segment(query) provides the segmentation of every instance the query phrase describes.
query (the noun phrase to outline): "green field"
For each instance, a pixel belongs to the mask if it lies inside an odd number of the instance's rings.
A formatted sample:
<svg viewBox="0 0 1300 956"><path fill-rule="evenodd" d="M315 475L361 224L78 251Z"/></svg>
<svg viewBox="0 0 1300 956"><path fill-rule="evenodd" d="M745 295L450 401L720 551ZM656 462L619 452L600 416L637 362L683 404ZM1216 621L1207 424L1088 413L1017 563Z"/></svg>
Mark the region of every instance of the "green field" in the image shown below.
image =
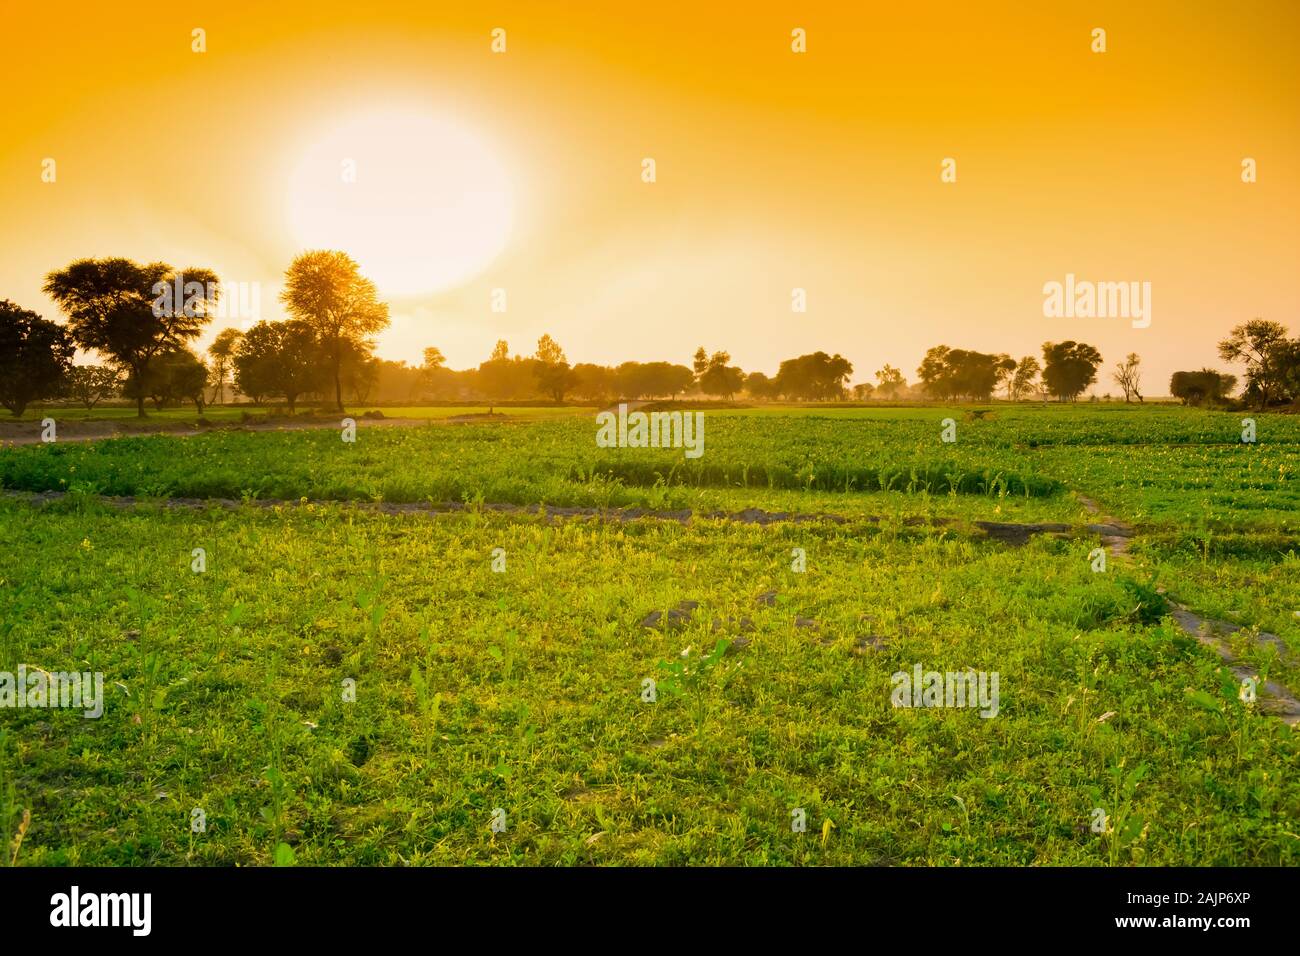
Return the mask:
<svg viewBox="0 0 1300 956"><path fill-rule="evenodd" d="M511 419L459 424L435 421L445 409L385 411L428 424L360 428L352 445L335 429L144 436L0 448L0 670L103 671L107 701L99 720L65 709L0 709L0 832L18 864L414 864L1293 865L1300 861L1300 735L1260 703L1242 702L1238 680L1168 616L1164 595L1207 617L1245 627L1230 639L1235 657L1261 677L1300 690L1300 478L1300 418L1258 414L1256 445L1241 444L1241 415L1159 407L999 407L979 417L966 408L707 410L704 451L596 448L593 409L503 409ZM1001 702L988 719L972 708L892 706L893 674L936 670L998 673ZM1132 527L1127 548L1095 573L1096 524L1110 518ZM1053 525L1021 536L991 533L980 522ZM956 442L940 441L943 418L956 421ZM1280 638L1282 649L1256 639L1255 626ZM193 549L205 549L206 570L192 571Z"/></svg>

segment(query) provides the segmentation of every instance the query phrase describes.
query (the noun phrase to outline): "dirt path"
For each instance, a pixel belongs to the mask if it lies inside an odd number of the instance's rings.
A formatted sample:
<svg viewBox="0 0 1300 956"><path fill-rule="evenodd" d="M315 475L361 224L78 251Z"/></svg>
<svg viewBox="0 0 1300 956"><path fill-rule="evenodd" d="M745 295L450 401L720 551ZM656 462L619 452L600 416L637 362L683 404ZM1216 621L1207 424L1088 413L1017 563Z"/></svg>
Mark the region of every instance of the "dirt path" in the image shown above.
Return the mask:
<svg viewBox="0 0 1300 956"><path fill-rule="evenodd" d="M1214 619L1200 616L1175 600L1161 589L1170 615L1182 630L1216 653L1240 682L1248 679L1259 680L1257 690L1260 712L1276 717L1292 727L1300 726L1300 699L1286 687L1275 681L1260 681L1257 673L1235 657L1225 636L1244 630L1240 626ZM1102 524L1088 525L1089 529L1097 531L1111 554L1122 558L1126 556L1135 531L1131 526L1105 514ZM1275 646L1283 659L1290 659L1290 653L1284 642L1276 635L1261 631L1255 638L1256 643ZM1095 500L1076 492L1076 497L1087 512L1102 516L1102 508Z"/></svg>
<svg viewBox="0 0 1300 956"><path fill-rule="evenodd" d="M729 521L744 524L768 525L781 522L800 523L829 522L839 524L861 523L877 524L884 520L881 516L822 513L775 512L753 507L734 512L718 510L697 512L690 509L660 510L637 507L604 508L585 506L528 505L511 503L417 502L381 502L341 499L252 499L171 497L148 499L131 496L94 495L93 499L111 507L125 510L145 506L169 509L200 510L214 507L229 510L247 507L292 509L310 506L335 506L381 514L458 514L477 510L505 514L534 514L552 518L592 518L620 522L654 519L688 523L694 519ZM27 502L37 506L67 498L70 493L63 491L33 492L0 488L0 497ZM954 524L950 519L910 517L901 522L908 527L925 525L940 526Z"/></svg>
<svg viewBox="0 0 1300 956"><path fill-rule="evenodd" d="M1243 630L1239 626L1199 616L1174 600L1166 597L1171 616L1184 632L1194 637L1203 645L1216 652L1240 682L1252 678L1258 681L1257 693L1261 712L1274 716L1294 727L1300 724L1300 700L1286 687L1274 681L1259 681L1258 675L1252 668L1237 661L1225 636ZM1270 644L1276 646L1284 659L1289 657L1289 651L1278 636L1261 631L1256 638L1256 644Z"/></svg>
<svg viewBox="0 0 1300 956"><path fill-rule="evenodd" d="M1108 515L1102 515L1102 509L1096 501L1086 496L1076 493L1076 498L1088 512L1102 517L1102 523L1089 525L1087 529L1100 535L1103 544L1113 556L1120 556L1127 553L1135 532L1131 526Z"/></svg>

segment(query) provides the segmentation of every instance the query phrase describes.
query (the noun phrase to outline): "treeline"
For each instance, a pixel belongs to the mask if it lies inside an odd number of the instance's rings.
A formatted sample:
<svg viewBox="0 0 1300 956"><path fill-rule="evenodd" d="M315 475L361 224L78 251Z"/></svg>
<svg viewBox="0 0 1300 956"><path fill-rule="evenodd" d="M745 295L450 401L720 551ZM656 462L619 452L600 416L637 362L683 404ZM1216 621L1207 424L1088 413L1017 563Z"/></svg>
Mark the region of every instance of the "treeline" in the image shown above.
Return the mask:
<svg viewBox="0 0 1300 956"><path fill-rule="evenodd" d="M222 328L202 358L190 346L211 320L219 293L215 275L208 269L176 270L164 263L138 264L126 259L83 259L48 275L44 287L67 318L62 326L6 300L0 303L0 403L16 416L38 400L71 399L89 408L119 396L134 401L143 417L147 400L159 408L191 401L201 415L207 403L242 397L253 404L327 402L342 411L346 398L358 403L554 401L603 402L697 396L758 401L987 401L994 397L1075 400L1096 382L1103 356L1091 345L1073 341L1043 343L1041 358L936 346L927 351L910 386L901 371L887 364L874 373L874 381L851 384L854 367L845 357L820 351L784 360L774 376L734 366L728 352L697 349L690 366L666 361L571 365L558 342L543 334L531 356L511 355L507 342L499 340L487 359L472 370L449 370L439 348L426 348L420 366L375 358L373 336L388 326L388 308L346 253L321 251L300 254L289 266L281 301L289 318L258 323L246 331ZM1282 324L1258 319L1239 325L1218 345L1221 359L1244 365L1243 403L1263 407L1300 400L1300 339L1290 339ZM1168 390L1186 404L1226 404L1237 387L1236 376L1210 369L1174 373ZM1140 357L1132 352L1108 374L1127 401L1143 402ZM77 347L101 355L101 365L73 365ZM183 304L158 292L185 289Z"/></svg>
<svg viewBox="0 0 1300 956"><path fill-rule="evenodd" d="M71 397L90 407L117 394L134 400L143 418L147 399L159 406L192 400L201 415L210 386L223 396L228 374L242 375L252 395L285 397L291 403L303 393L332 398L343 409L343 383L348 376L361 374L372 363L373 335L388 326L388 305L379 302L373 283L361 276L356 263L343 252L315 251L299 255L288 268L281 300L290 319L279 323L261 323L246 334L225 328L209 349L212 367L189 347L213 317L220 293L216 274L206 268L177 270L163 262L140 264L124 258L81 259L47 276L43 288L65 314L67 325L59 325L4 299L0 304L0 402L16 417L35 401ZM75 366L71 363L78 347L102 356L103 366ZM170 294L183 289L184 298Z"/></svg>

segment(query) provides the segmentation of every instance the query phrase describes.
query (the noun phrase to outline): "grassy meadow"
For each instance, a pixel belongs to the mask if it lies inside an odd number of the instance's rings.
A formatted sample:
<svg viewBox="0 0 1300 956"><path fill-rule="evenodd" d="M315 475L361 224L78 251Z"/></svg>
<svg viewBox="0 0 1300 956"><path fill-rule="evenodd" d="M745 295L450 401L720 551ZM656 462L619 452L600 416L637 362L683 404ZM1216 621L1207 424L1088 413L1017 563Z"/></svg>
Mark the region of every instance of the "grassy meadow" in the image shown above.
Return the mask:
<svg viewBox="0 0 1300 956"><path fill-rule="evenodd" d="M334 428L263 431L231 423L198 435L146 435L0 448L0 666L104 672L104 716L54 709L0 710L0 835L17 865L313 865L358 864L1293 865L1300 862L1300 734L1242 693L1218 655L1176 625L1165 599L1241 629L1230 638L1235 657L1260 677L1300 690L1300 417L1256 414L1257 444L1242 444L1242 415L1157 406L708 409L701 458L672 449L597 448L593 409L498 409L507 419L446 421L487 408L385 409L426 423L378 427L362 419L352 445ZM892 706L891 679L920 663L925 670L997 672L1001 702L988 719L972 708ZM1098 525L1111 520L1128 535L1097 572ZM1050 526L1002 535L988 525ZM939 440L950 417L957 441Z"/></svg>

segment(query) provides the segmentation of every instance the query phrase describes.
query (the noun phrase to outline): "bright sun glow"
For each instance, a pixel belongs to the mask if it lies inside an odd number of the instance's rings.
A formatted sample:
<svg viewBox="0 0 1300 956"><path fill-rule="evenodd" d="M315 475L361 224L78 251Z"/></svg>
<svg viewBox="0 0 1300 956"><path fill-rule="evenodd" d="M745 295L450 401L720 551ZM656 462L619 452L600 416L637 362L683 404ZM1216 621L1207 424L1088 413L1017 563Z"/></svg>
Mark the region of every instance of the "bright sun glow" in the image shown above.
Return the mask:
<svg viewBox="0 0 1300 956"><path fill-rule="evenodd" d="M408 111L368 113L336 127L306 150L291 177L286 205L292 234L301 249L338 249L351 255L383 295L402 297L436 292L461 284L483 271L504 248L512 228L513 200L510 181L503 166L483 143L454 122L427 113ZM355 181L349 181L349 162L354 163Z"/></svg>

